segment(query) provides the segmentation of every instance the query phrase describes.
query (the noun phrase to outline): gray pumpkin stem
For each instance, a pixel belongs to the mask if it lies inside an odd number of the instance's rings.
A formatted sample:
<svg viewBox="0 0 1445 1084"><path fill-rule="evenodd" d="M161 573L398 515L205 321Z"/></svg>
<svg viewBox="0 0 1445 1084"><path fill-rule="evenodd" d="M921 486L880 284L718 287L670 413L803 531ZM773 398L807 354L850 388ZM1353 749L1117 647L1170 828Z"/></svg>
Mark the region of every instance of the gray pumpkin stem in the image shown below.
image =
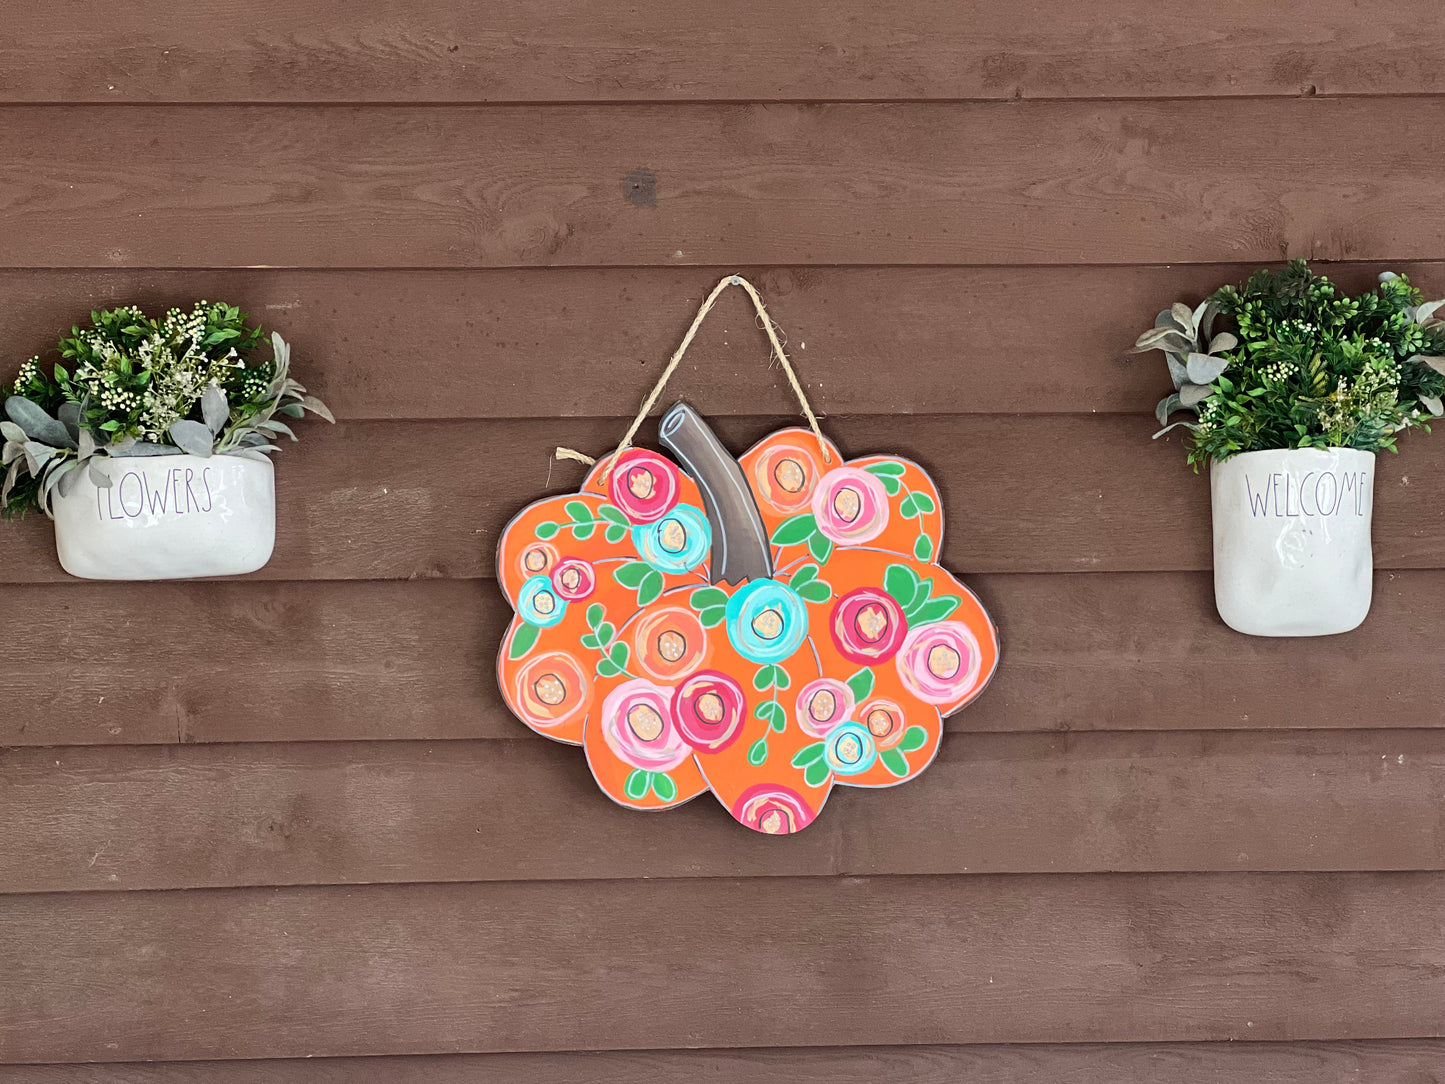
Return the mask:
<svg viewBox="0 0 1445 1084"><path fill-rule="evenodd" d="M740 465L725 449L699 413L680 401L665 414L659 423L659 438L698 485L712 533L710 582L736 584L751 579L771 579L773 572L768 535Z"/></svg>

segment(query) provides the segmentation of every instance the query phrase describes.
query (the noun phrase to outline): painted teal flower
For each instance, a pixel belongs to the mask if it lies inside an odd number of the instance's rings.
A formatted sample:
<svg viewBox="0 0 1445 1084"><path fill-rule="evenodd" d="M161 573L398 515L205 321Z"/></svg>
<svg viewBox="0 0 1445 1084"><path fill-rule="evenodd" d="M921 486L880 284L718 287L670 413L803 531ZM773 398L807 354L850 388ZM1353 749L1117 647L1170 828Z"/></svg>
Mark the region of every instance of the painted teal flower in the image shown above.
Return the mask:
<svg viewBox="0 0 1445 1084"><path fill-rule="evenodd" d="M858 774L867 770L877 760L877 746L873 736L866 727L850 721L842 724L829 731L824 740L824 759L829 768L836 774L844 776Z"/></svg>
<svg viewBox="0 0 1445 1084"><path fill-rule="evenodd" d="M726 630L733 646L744 658L757 663L777 663L792 655L802 643L808 632L808 615L802 599L789 587L775 580L756 580L739 589L729 600L726 607Z"/></svg>
<svg viewBox="0 0 1445 1084"><path fill-rule="evenodd" d="M661 518L649 524L632 526L633 544L639 554L648 565L664 573L680 573L690 571L707 559L711 544L711 527L701 510L692 505L678 504Z"/></svg>
<svg viewBox="0 0 1445 1084"><path fill-rule="evenodd" d="M536 575L526 580L519 591L516 608L521 617L530 624L546 628L555 625L565 617L567 602L557 594L550 577L546 575Z"/></svg>

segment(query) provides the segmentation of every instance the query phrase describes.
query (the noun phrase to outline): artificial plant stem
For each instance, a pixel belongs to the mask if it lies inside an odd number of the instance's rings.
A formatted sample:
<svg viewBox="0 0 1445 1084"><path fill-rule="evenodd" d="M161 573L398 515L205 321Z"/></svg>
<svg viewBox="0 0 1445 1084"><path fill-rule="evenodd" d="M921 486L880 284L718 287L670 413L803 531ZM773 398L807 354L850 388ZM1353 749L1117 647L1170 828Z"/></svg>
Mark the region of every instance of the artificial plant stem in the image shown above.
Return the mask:
<svg viewBox="0 0 1445 1084"><path fill-rule="evenodd" d="M659 424L660 442L674 454L699 487L712 532L711 582L736 584L749 579L770 579L773 571L767 532L740 466L725 449L702 417L681 401L666 413Z"/></svg>

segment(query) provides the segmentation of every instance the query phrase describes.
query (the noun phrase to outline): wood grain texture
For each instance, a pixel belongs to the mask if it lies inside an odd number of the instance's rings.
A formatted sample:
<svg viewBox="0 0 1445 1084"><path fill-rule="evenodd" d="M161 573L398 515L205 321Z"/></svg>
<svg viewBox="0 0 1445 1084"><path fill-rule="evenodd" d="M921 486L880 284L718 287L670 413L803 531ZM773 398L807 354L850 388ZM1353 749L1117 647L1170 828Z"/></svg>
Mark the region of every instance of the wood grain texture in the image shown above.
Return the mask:
<svg viewBox="0 0 1445 1084"><path fill-rule="evenodd" d="M95 308L135 303L154 313L204 297L230 299L291 340L299 374L339 417L351 419L510 418L631 414L670 357L706 291L731 268L392 271L258 270L213 271L103 270L0 271L0 339L17 358L39 353L51 364L58 335ZM1150 410L1169 384L1160 355L1124 356L1135 332L1176 299L1195 302L1225 283L1242 282L1254 268L1233 264L1173 267L863 268L745 268L788 337L793 358L816 410L833 414L1134 413ZM711 416L797 409L744 295L735 289L723 294L668 386ZM1356 292L1374 286L1379 265L1335 264L1324 268L1342 287ZM1433 297L1445 291L1445 264L1396 265Z"/></svg>
<svg viewBox="0 0 1445 1084"><path fill-rule="evenodd" d="M89 1065L0 1066L0 1084L429 1084L635 1084L640 1080L691 1080L707 1084L773 1084L782 1078L800 1084L874 1084L881 1079L921 1084L1202 1084L1442 1084L1445 1080L1445 1041L1421 1039L1292 1043L1146 1043L876 1047L774 1050L600 1051L551 1054L436 1055L358 1058Z"/></svg>
<svg viewBox="0 0 1445 1084"><path fill-rule="evenodd" d="M1445 910L1439 906L1445 875L1434 873L944 877L563 882L63 894L8 897L0 930L0 1059L19 1062L187 1059L587 1049L1005 1042L1422 1037L1445 1031Z"/></svg>
<svg viewBox="0 0 1445 1084"><path fill-rule="evenodd" d="M406 107L12 106L1 108L0 266L459 267L739 264L1098 264L1273 261L1287 255L1329 259L1438 259L1445 239L1434 138L1445 118L1445 98L1341 99L1300 98L1170 102L488 107Z"/></svg>
<svg viewBox="0 0 1445 1084"><path fill-rule="evenodd" d="M509 4L387 1L338 10L318 0L197 3L180 11L157 0L144 0L120 12L92 4L20 8L8 14L7 37L0 49L0 100L122 102L175 101L547 101L590 100L982 98L1437 92L1445 57L1432 28L1439 12L1426 0L1362 8L1345 0L1296 0L1265 6L1243 0L1168 0L1143 7L1114 0L1086 5L1049 0L1030 5L1026 16L1004 0L961 5L942 0L912 0L880 7L854 1L821 10L810 4L717 5L646 0L621 8L594 0L530 0ZM68 62L53 62L63 44Z"/></svg>
<svg viewBox="0 0 1445 1084"><path fill-rule="evenodd" d="M840 788L828 799L826 818L798 837L762 847L706 795L667 815L643 816L615 805L598 792L578 750L541 742L349 743L12 750L0 756L0 791L7 795L0 836L0 893L434 881L897 874L1445 869L1445 731L1332 732L1027 735L952 735L920 781L880 794Z"/></svg>
<svg viewBox="0 0 1445 1084"><path fill-rule="evenodd" d="M511 738L531 736L503 705L495 684L495 654L511 611L490 581L238 583L68 584L3 588L5 613L23 616L28 633L9 642L0 697L24 708L0 715L0 747L216 742ZM968 579L1001 626L1004 662L984 697L947 721L950 732L1437 727L1445 723L1435 691L1420 675L1431 673L1445 634L1445 572L1378 573L1372 615L1355 633L1313 640L1241 637L1216 618L1210 574L986 575ZM175 651L178 628L203 649ZM135 660L167 658L164 673Z"/></svg>
<svg viewBox="0 0 1445 1084"><path fill-rule="evenodd" d="M1156 423L1148 416L929 416L899 420L883 416L830 418L826 430L848 457L882 451L921 462L940 486L946 523L942 562L958 572L1161 571L1198 570L1212 566L1208 480L1189 471L1178 441L1149 442ZM543 495L574 490L586 473L580 464L551 459L558 444L602 454L618 442L627 424L618 418L477 421L305 423L302 443L277 455L278 523L275 555L258 576L268 579L474 578L494 575L495 542L510 518ZM1381 455L1375 478L1375 565L1385 569L1439 567L1445 557L1445 441L1411 433L1399 456ZM0 582L54 582L66 578L53 554L53 530L41 516L4 528L6 547ZM795 417L718 418L717 433L736 454L778 427L798 424ZM649 423L641 434L644 444L656 434Z"/></svg>

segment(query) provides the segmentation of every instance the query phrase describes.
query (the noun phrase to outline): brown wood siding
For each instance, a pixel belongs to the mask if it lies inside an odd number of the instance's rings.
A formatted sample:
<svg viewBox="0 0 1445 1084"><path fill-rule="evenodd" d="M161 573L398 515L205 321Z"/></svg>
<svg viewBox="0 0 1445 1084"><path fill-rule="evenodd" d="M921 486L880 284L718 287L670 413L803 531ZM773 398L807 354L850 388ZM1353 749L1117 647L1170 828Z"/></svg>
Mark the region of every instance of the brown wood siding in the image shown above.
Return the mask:
<svg viewBox="0 0 1445 1084"><path fill-rule="evenodd" d="M1389 267L1445 294L1445 37L1436 0L1364 5L1347 0L855 4L422 0L201 0L187 8L140 0L123 6L12 4L0 23L0 377L93 307L227 297L294 341L300 376L337 411L278 456L279 545L266 570L230 583L93 584L62 575L44 519L0 527L0 1084L654 1080L1036 1084L1419 1084L1445 1081L1445 725L1436 680L1445 621L1445 436L1414 435L1378 465L1373 612L1358 632L1321 640L1254 640L1226 630L1212 611L1208 492L1173 440L1150 443L1162 365L1123 353L1158 308L1288 256L1310 256L1352 289ZM577 751L539 740L506 712L491 674L509 611L492 578L499 529L528 500L576 486L579 466L549 460L557 444L596 454L613 445L710 285L737 270L762 288L828 431L848 454L897 449L929 467L945 497L944 561L977 591L1000 622L1004 662L986 696L949 722L938 762L917 783L886 793L840 792L816 826L788 841L753 837L706 799L657 818L622 811L597 792ZM725 295L673 382L737 450L794 416L791 397L742 298Z"/></svg>

